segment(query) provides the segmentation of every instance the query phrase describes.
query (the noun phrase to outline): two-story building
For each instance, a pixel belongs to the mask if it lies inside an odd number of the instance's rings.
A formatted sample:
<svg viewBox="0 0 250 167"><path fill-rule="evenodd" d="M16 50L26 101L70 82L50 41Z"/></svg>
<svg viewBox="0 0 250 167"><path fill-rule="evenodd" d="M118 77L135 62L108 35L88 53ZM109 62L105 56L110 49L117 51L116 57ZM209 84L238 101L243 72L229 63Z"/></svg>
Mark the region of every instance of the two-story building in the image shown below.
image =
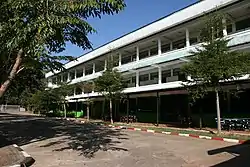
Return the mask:
<svg viewBox="0 0 250 167"><path fill-rule="evenodd" d="M142 121L156 120L158 118L162 121L172 121L177 119L179 113L186 113L188 110L188 102L187 93L183 88L182 81L186 78L180 72L180 67L189 60L186 58L201 45L199 37L199 31L204 25L204 14L219 11L226 15L223 21L228 23L222 33L231 39L228 46L231 50L250 51L250 0L204 0L191 5L125 35L110 42L83 55L75 60L65 64L66 71L62 72L58 71L55 73L50 72L45 75L48 80L48 87L56 87L58 80L76 85L74 91L67 98L71 105L77 107L77 110L84 110L82 102L89 98L95 99L95 104L91 111L91 115L97 117L102 115L104 101L100 94L89 88L81 86L92 81L97 77L101 76L107 65L107 57L112 54L116 61L116 67L122 74L128 85L124 91L129 101L115 105L116 111L123 112L134 110L139 114L144 114ZM215 106L215 100L209 96L208 99L213 99L204 102L205 109L212 110L211 106ZM242 79L241 87L247 87L247 77ZM232 106L228 102L224 105L229 106L227 110Z"/></svg>

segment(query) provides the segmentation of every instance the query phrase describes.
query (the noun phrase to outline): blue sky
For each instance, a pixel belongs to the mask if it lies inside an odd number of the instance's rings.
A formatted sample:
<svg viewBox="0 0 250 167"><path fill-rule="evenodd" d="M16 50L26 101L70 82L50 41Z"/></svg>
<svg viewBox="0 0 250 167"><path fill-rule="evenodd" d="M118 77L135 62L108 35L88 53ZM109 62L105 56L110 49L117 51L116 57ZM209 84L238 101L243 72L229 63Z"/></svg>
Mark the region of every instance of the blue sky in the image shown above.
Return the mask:
<svg viewBox="0 0 250 167"><path fill-rule="evenodd" d="M123 35L130 32L158 19L186 6L192 4L198 0L125 0L127 6L123 11L118 14L111 16L103 16L101 19L97 18L92 18L87 21L97 30L97 33L88 36L93 45L93 48L95 48L102 45ZM77 57L82 55L87 52L83 50L74 45L68 44L65 51L60 55L68 55Z"/></svg>

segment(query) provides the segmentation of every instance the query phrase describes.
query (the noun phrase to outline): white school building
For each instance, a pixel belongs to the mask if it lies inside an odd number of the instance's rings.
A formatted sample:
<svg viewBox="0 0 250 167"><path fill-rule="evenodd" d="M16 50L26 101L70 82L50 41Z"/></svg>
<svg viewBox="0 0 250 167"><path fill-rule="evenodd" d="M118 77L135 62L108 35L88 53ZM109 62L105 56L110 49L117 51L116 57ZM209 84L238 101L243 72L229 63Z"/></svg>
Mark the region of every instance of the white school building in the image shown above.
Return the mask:
<svg viewBox="0 0 250 167"><path fill-rule="evenodd" d="M232 50L250 51L250 0L203 0L173 13L154 22L139 28L136 30L118 38L77 58L77 60L69 62L65 64L66 71L62 72L58 71L54 73L50 72L45 75L48 81L48 87L56 87L59 80L71 84L75 85L75 90L66 98L72 105L76 105L80 111L85 107L80 104L88 98L95 98L100 107L103 103L103 98L95 91L82 86L86 83L90 83L96 78L101 76L107 65L107 57L112 54L116 61L116 68L121 72L123 77L126 81L126 87L124 91L131 105L116 104L117 111L127 110L127 108L140 112L148 113L148 117L152 117L153 114L158 115L154 119L165 121L171 121L176 117L177 113L184 112L188 108L187 101L187 92L183 89L182 82L186 78L180 72L180 67L188 61L187 57L190 56L190 52L200 47L199 31L204 24L204 14L219 11L227 16L221 21L228 22L227 27L223 30L223 34L231 39L228 46ZM241 87L248 88L248 77L242 79ZM234 107L227 103L225 105L227 110ZM94 112L92 108L92 116L97 116L99 111ZM216 103L213 100L211 104ZM98 107L98 104L92 107Z"/></svg>

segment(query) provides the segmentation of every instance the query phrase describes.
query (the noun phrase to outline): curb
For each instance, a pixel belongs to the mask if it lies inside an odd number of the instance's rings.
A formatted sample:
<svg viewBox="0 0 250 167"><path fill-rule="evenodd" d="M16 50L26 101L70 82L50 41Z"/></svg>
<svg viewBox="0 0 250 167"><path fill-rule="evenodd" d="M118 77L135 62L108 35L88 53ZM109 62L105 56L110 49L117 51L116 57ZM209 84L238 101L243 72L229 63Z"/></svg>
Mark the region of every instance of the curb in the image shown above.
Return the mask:
<svg viewBox="0 0 250 167"><path fill-rule="evenodd" d="M214 137L209 136L197 135L184 133L172 132L168 131L152 130L144 128L136 128L124 126L104 125L106 124L100 123L92 123L94 124L108 127L118 129L123 129L135 131L141 131L149 133L159 133L167 135L172 135L184 137L189 137L202 139L211 140L221 141L226 142L238 144L243 144L247 141L245 140L232 139L228 138ZM73 120L68 119L66 120L71 121L83 124L87 123L85 121Z"/></svg>
<svg viewBox="0 0 250 167"><path fill-rule="evenodd" d="M172 135L184 137L189 137L203 139L209 140L213 140L227 142L231 143L242 144L246 142L245 140L232 139L228 138L214 137L208 136L196 135L184 133L172 132L156 130L154 130L143 128L135 128L131 127L121 126L107 125L101 124L99 125L107 126L113 128L119 129L123 129L135 131L140 131L150 133L159 133L167 135Z"/></svg>
<svg viewBox="0 0 250 167"><path fill-rule="evenodd" d="M141 131L149 133L160 133L168 135L172 135L184 137L189 137L202 139L213 140L228 142L232 143L241 144L245 143L247 141L243 140L233 139L228 138L214 137L208 136L196 135L184 133L173 132L163 131L152 130L143 128L142 129L140 128L125 128L128 130L137 131ZM124 128L125 127L121 127L117 126L119 127L114 127L120 129Z"/></svg>
<svg viewBox="0 0 250 167"><path fill-rule="evenodd" d="M21 164L18 164L10 166L8 167L28 167L34 164L35 160L21 148L17 145L15 144L12 145L16 148L16 149L22 153L25 158L22 162L19 163Z"/></svg>

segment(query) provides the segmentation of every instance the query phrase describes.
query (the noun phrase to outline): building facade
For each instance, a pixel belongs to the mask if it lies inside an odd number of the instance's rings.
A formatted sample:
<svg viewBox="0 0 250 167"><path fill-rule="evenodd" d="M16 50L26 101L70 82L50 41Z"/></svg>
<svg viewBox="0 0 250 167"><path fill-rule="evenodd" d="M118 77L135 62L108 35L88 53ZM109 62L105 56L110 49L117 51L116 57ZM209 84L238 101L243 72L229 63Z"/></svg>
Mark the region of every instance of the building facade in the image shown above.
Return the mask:
<svg viewBox="0 0 250 167"><path fill-rule="evenodd" d="M204 14L219 11L224 13L226 17L222 21L227 23L227 27L223 30L223 34L231 39L228 46L231 50L250 51L250 0L205 0L196 3L149 24L106 44L78 58L74 61L69 62L65 64L66 72L62 72L58 71L55 73L50 72L45 75L48 81L48 87L57 87L57 81L69 82L71 84L76 85L74 91L66 99L72 103L77 103L84 101L88 98L95 98L102 102L102 97L94 90L81 86L91 82L96 78L101 76L107 65L107 59L110 54L114 57L116 67L115 68L119 70L126 81L126 88L123 93L127 94L129 99L135 99L130 101L130 107L133 103L137 103L133 106L138 106L138 102L143 100L143 104L153 104L152 113L160 110L161 116L164 117L165 107L183 105L176 110L185 110L181 107L187 108L186 103L181 103L187 98L183 96L187 93L182 87L182 81L187 78L180 73L181 66L188 61L187 57L190 56L191 51L194 51L201 46L199 35L199 31L204 24ZM155 100L147 100L143 97L154 97ZM167 95L181 95L179 96L169 96ZM138 107L134 110L138 111Z"/></svg>

